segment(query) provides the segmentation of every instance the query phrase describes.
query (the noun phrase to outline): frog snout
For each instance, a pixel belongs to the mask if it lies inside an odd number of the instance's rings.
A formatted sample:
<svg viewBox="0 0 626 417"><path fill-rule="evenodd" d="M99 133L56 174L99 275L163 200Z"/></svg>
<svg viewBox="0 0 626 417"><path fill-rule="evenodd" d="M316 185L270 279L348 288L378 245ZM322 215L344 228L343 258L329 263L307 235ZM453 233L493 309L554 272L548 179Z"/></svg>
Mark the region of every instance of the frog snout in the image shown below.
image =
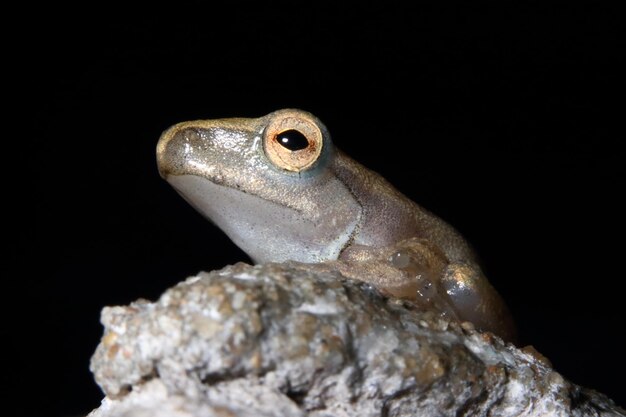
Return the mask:
<svg viewBox="0 0 626 417"><path fill-rule="evenodd" d="M157 163L159 174L165 179L170 175L183 175L188 173L189 169L189 160L193 157L194 149L198 149L202 138L195 128L191 127L180 127L176 125L165 131L161 136L157 144L156 152L157 156Z"/></svg>

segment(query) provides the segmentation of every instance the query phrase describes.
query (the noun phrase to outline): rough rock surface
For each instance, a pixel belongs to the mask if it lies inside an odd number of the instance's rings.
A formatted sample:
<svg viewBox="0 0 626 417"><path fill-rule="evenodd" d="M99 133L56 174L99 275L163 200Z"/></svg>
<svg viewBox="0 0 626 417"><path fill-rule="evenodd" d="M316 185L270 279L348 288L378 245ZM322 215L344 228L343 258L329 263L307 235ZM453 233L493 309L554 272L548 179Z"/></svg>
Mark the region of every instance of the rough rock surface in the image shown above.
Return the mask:
<svg viewBox="0 0 626 417"><path fill-rule="evenodd" d="M106 307L101 314L106 331L91 361L91 369L106 395L101 406L88 415L94 417L306 416L626 416L625 412L603 395L568 382L537 355L519 349L491 335L477 332L468 324L451 323L431 313L416 311L398 301L386 299L364 284L342 278L338 273L309 265L288 263L251 266L242 263L190 278L165 292L156 303L141 300L124 307Z"/></svg>

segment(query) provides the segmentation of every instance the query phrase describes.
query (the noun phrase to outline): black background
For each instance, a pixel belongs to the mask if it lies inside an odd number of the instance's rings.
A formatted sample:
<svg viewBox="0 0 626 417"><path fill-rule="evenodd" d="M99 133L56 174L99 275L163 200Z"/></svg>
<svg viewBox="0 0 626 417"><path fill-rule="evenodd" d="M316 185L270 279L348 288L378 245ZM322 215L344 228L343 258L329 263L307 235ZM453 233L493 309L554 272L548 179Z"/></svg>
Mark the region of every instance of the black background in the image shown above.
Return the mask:
<svg viewBox="0 0 626 417"><path fill-rule="evenodd" d="M5 372L4 381L31 398L20 410L26 415L71 416L97 408L102 396L87 367L101 334L99 311L105 305L126 304L140 297L155 300L167 287L200 270L212 270L246 258L224 235L199 216L158 176L153 154L160 133L171 124L191 119L262 115L283 107L297 107L311 111L327 124L336 145L395 184L401 191L457 227L477 248L491 281L509 302L525 344L531 344L552 360L557 370L574 382L604 392L624 407L626 400L620 381L626 373L624 323L624 152L617 146L624 129L614 130L624 118L613 102L624 98L617 90L620 23L616 11L598 2L527 2L523 5L506 2L434 2L323 4L177 1L175 5L92 3L87 6L36 6L5 18L19 22L7 38L12 54L3 64L15 74L5 79L6 87L18 92L9 104L21 117L6 124L16 131L6 138L16 149L5 148L5 189L19 214L8 221L20 230L6 255L19 266L7 278L16 326L3 338L16 372Z"/></svg>

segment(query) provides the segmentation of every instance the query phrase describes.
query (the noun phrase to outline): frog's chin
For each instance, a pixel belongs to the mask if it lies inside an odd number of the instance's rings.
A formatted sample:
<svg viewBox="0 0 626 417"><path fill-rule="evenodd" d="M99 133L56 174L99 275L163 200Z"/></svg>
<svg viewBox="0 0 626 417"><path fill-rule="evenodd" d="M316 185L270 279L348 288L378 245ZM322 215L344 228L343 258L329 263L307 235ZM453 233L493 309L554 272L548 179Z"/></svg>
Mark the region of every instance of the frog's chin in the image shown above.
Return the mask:
<svg viewBox="0 0 626 417"><path fill-rule="evenodd" d="M318 262L336 259L348 243L353 232L357 226L357 220L346 225L345 229L337 231L335 236L318 235L320 229L325 229L299 211L248 193L222 185L217 184L205 178L192 175L167 175L166 179L186 201L226 233L233 242L244 251L256 262L280 262L290 260L302 262Z"/></svg>

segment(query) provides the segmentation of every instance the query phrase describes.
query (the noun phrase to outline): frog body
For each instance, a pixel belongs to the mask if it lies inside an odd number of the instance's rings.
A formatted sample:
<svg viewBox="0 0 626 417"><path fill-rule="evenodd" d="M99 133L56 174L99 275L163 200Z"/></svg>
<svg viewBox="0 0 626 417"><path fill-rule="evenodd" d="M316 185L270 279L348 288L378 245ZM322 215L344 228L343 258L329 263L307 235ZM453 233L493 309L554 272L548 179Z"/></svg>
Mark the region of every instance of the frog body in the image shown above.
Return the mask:
<svg viewBox="0 0 626 417"><path fill-rule="evenodd" d="M515 329L505 304L484 276L470 246L452 227L403 195L378 174L364 167L334 146L327 128L313 114L300 110L286 108L259 118L237 118L184 122L173 126L163 133L157 145L157 160L160 174L195 208L219 227L256 262L274 262L293 261L321 264L338 270L345 276L367 282L391 296L407 300L422 308L432 309L457 321L469 321L481 329L494 332L507 340L514 340Z"/></svg>

